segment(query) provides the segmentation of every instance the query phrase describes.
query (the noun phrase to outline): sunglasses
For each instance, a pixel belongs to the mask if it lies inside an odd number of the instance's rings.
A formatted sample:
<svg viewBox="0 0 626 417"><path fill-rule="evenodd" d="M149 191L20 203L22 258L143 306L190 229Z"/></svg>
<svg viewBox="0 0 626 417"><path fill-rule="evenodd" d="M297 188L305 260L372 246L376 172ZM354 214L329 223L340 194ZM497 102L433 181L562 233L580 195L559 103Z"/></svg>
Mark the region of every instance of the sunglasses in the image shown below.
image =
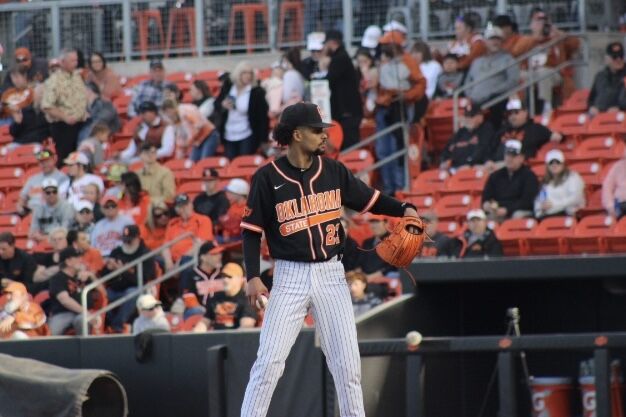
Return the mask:
<svg viewBox="0 0 626 417"><path fill-rule="evenodd" d="M549 161L548 165L554 165L554 164L558 165L562 164L562 162L558 160L554 159L554 160Z"/></svg>
<svg viewBox="0 0 626 417"><path fill-rule="evenodd" d="M153 216L157 218L164 217L168 216L168 213L166 212L153 212Z"/></svg>
<svg viewBox="0 0 626 417"><path fill-rule="evenodd" d="M31 60L28 58L19 58L15 60L17 61L15 62L20 63L28 62Z"/></svg>
<svg viewBox="0 0 626 417"><path fill-rule="evenodd" d="M152 307L148 308L142 308L142 311L152 311L161 306L157 304Z"/></svg>
<svg viewBox="0 0 626 417"><path fill-rule="evenodd" d="M83 209L78 212L81 214L89 214L93 212L89 209Z"/></svg>
<svg viewBox="0 0 626 417"><path fill-rule="evenodd" d="M45 193L47 195L55 195L59 192L58 191L57 189L54 189L50 190L46 190Z"/></svg>
<svg viewBox="0 0 626 417"><path fill-rule="evenodd" d="M117 204L105 204L103 207L103 208L108 209L116 208L118 207Z"/></svg>

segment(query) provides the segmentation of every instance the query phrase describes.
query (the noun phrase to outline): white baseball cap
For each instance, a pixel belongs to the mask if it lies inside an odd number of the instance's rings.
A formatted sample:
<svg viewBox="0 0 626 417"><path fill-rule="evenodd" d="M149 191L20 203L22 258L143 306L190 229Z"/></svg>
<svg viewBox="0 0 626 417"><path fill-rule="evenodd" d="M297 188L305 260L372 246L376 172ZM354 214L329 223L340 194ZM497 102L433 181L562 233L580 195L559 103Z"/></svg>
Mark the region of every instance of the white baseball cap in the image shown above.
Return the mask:
<svg viewBox="0 0 626 417"><path fill-rule="evenodd" d="M488 219L485 213L482 209L472 209L474 210L470 210L467 214L467 220L470 220L474 218L479 218L483 220L484 220Z"/></svg>
<svg viewBox="0 0 626 417"><path fill-rule="evenodd" d="M522 101L518 98L512 98L507 102L506 109L508 111L518 110L522 110L523 106Z"/></svg>
<svg viewBox="0 0 626 417"><path fill-rule="evenodd" d="M79 212L85 209L90 209L88 210L93 211L94 207L92 203L90 201L86 200L80 200L74 203L74 208L76 212Z"/></svg>
<svg viewBox="0 0 626 417"><path fill-rule="evenodd" d="M408 33L407 27L403 24L395 20L390 21L390 22L383 26L383 30L386 32L393 31L398 31L403 33L406 34Z"/></svg>
<svg viewBox="0 0 626 417"><path fill-rule="evenodd" d="M505 142L505 153L509 153L520 154L522 150L522 143L518 140L514 139L510 139Z"/></svg>
<svg viewBox="0 0 626 417"><path fill-rule="evenodd" d="M324 32L312 32L307 35L307 50L312 51L320 51L324 48L325 34Z"/></svg>
<svg viewBox="0 0 626 417"><path fill-rule="evenodd" d="M546 155L545 159L545 163L548 164L552 161L555 160L559 161L560 163L564 163L565 161L565 157L562 151L558 149L551 149Z"/></svg>
<svg viewBox="0 0 626 417"><path fill-rule="evenodd" d="M382 31L379 27L375 25L370 25L372 26L368 26L364 32L361 43L361 46L371 49L376 48L382 35Z"/></svg>
<svg viewBox="0 0 626 417"><path fill-rule="evenodd" d="M155 308L156 306L160 306L161 302L156 299L153 295L149 294L144 294L137 299L136 305L138 310L151 310Z"/></svg>
<svg viewBox="0 0 626 417"><path fill-rule="evenodd" d="M41 189L46 190L44 189L50 188L54 188L58 189L58 183L56 179L52 178L45 178L42 182Z"/></svg>
<svg viewBox="0 0 626 417"><path fill-rule="evenodd" d="M86 165L84 166L89 165L89 160L87 156L81 152L72 152L68 157L64 159L64 163L67 165L73 165L77 164Z"/></svg>
<svg viewBox="0 0 626 417"><path fill-rule="evenodd" d="M231 179L225 188L225 190L239 195L246 196L248 195L250 188L248 183L244 180L240 178Z"/></svg>
<svg viewBox="0 0 626 417"><path fill-rule="evenodd" d="M489 25L486 29L484 33L484 37L485 39L498 38L503 39L503 32L501 28L496 26L493 26Z"/></svg>

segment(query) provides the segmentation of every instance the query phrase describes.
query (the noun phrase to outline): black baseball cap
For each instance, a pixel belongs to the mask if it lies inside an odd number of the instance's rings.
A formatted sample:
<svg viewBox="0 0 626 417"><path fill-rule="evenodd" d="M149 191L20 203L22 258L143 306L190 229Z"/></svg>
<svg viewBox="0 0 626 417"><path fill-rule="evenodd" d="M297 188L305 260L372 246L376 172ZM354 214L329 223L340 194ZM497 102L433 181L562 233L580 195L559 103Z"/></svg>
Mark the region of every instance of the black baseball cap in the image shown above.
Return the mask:
<svg viewBox="0 0 626 417"><path fill-rule="evenodd" d="M343 42L343 34L340 30L332 29L325 32L325 42L331 40L337 41L339 42Z"/></svg>
<svg viewBox="0 0 626 417"><path fill-rule="evenodd" d="M132 242L131 241L135 238L136 238L140 236L140 231L137 225L128 225L124 227L122 235L122 241L126 243Z"/></svg>
<svg viewBox="0 0 626 417"><path fill-rule="evenodd" d="M82 255L83 254L72 246L68 246L68 247L62 250L59 255L59 259L62 263L71 258L81 257Z"/></svg>
<svg viewBox="0 0 626 417"><path fill-rule="evenodd" d="M178 194L175 198L174 205L177 206L181 206L186 204L190 202L190 198L189 197L186 193L181 193L183 194Z"/></svg>
<svg viewBox="0 0 626 417"><path fill-rule="evenodd" d="M222 246L213 241L207 241L201 245L198 251L198 256L203 255L208 253L211 254L215 254L223 252L225 250L224 246Z"/></svg>
<svg viewBox="0 0 626 417"><path fill-rule="evenodd" d="M163 62L159 59L152 59L149 64L149 68L152 69L164 69L164 67Z"/></svg>
<svg viewBox="0 0 626 417"><path fill-rule="evenodd" d="M140 147L140 151L142 152L149 151L153 148L158 149L158 148L154 143L147 141L143 141Z"/></svg>
<svg viewBox="0 0 626 417"><path fill-rule="evenodd" d="M464 109L464 115L470 117L472 117L483 113L481 107L476 103L472 102L468 102Z"/></svg>
<svg viewBox="0 0 626 417"><path fill-rule="evenodd" d="M289 106L284 109L281 115L280 122L281 123L294 127L303 126L317 128L328 128L332 126L332 124L322 122L322 114L320 109L316 104L311 103L300 102Z"/></svg>
<svg viewBox="0 0 626 417"><path fill-rule="evenodd" d="M606 51L606 55L607 55L614 59L623 59L624 57L624 47L622 43L618 42L613 42L608 45L607 46Z"/></svg>
<svg viewBox="0 0 626 417"><path fill-rule="evenodd" d="M459 56L456 54L452 53L448 53L444 55L443 58L444 61L448 59L452 59L458 62L459 60Z"/></svg>
<svg viewBox="0 0 626 417"><path fill-rule="evenodd" d="M497 15L493 21L494 26L501 27L499 28L506 27L514 27L515 25L514 21L512 19L509 15Z"/></svg>
<svg viewBox="0 0 626 417"><path fill-rule="evenodd" d="M208 168L204 170L204 179L207 180L214 180L219 179L219 175L218 171L214 168Z"/></svg>
<svg viewBox="0 0 626 417"><path fill-rule="evenodd" d="M145 101L140 104L139 109L139 113L142 113L150 111L153 112L158 113L158 108L154 102L149 101Z"/></svg>

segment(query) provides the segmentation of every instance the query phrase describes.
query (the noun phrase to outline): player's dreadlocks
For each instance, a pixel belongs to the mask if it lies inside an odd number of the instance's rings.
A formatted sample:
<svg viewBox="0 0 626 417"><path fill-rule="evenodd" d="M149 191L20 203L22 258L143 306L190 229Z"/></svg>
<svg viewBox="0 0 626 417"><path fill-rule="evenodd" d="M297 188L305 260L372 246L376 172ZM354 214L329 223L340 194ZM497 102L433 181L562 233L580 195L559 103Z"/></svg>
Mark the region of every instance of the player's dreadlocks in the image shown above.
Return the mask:
<svg viewBox="0 0 626 417"><path fill-rule="evenodd" d="M278 123L274 128L272 133L274 138L279 145L284 146L288 145L292 142L293 134L296 129L296 127L283 123Z"/></svg>

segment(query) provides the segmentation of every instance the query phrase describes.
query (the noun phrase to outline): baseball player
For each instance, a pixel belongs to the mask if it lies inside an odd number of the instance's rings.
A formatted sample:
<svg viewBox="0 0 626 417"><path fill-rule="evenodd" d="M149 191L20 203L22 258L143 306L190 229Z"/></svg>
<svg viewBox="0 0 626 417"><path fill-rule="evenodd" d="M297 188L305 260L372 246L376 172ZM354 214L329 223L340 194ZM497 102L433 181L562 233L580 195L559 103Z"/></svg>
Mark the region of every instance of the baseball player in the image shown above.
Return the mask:
<svg viewBox="0 0 626 417"><path fill-rule="evenodd" d="M287 107L273 133L278 144L288 146L287 154L264 166L255 173L242 222L244 257L248 282L247 294L251 303L255 303L269 293L260 278L260 248L261 234L265 233L271 256L276 260L272 293L267 305L260 337L260 345L245 394L241 413L241 417L265 417L276 385L283 372L286 359L303 323L307 310L311 309L324 353L338 392L341 417L365 417L360 379L361 369L356 330L350 294L341 259L345 236L340 220L341 209L344 205L354 210L396 216L418 216L415 207L384 195L359 180L340 162L322 157L325 151L328 138L325 129L332 125L322 122L321 112L315 104L301 102Z"/></svg>

